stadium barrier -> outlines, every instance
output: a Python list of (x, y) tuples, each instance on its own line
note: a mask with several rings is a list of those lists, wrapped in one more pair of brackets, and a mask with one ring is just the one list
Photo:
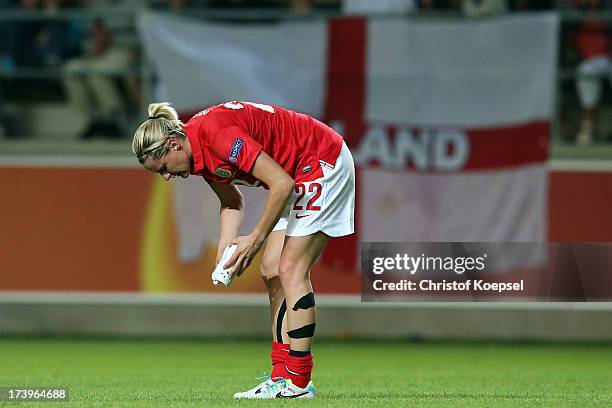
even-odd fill
[[(269, 311), (266, 297), (262, 295), (214, 295), (162, 295), (158, 294), (1, 292), (0, 297), (0, 335), (46, 335), (192, 337), (229, 338), (264, 338), (269, 336)], [(317, 337), (343, 340), (362, 339), (428, 340), (433, 339), (561, 341), (610, 341), (612, 337), (612, 303), (511, 303), (361, 303), (358, 296), (322, 295), (317, 297), (318, 314)]]

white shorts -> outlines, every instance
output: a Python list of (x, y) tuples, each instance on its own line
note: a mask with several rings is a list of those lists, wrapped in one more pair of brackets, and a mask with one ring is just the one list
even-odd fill
[(286, 230), (286, 236), (306, 236), (321, 231), (330, 236), (335, 237), (349, 235), (354, 233), (355, 172), (353, 159), (348, 146), (344, 143), (334, 166), (321, 161), (323, 177), (308, 182), (296, 182), (296, 186), (289, 200), (282, 216), (272, 231)]

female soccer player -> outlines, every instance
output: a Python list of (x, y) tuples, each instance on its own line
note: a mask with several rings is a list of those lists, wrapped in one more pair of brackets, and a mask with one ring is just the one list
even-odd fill
[[(132, 148), (142, 166), (168, 180), (178, 176), (200, 175), (207, 181), (220, 200), (220, 234), (217, 256), (218, 263), (227, 245), (237, 244), (237, 250), (225, 266), (239, 276), (248, 266), (267, 238), (267, 243), (261, 263), (261, 273), (268, 290), (272, 321), (272, 373), (265, 381), (248, 391), (234, 394), (235, 398), (311, 398), (316, 395), (311, 379), (313, 364), (311, 345), (315, 330), (315, 300), (310, 279), (310, 268), (322, 252), (330, 238), (354, 233), (354, 164), (349, 150), (341, 136), (332, 129), (309, 116), (275, 106), (235, 101), (211, 107), (196, 114), (185, 125), (180, 121), (175, 110), (167, 103), (150, 104), (148, 109), (149, 117), (135, 132)], [(269, 192), (259, 222), (249, 235), (238, 236), (243, 213), (243, 198), (236, 184), (265, 187)]]

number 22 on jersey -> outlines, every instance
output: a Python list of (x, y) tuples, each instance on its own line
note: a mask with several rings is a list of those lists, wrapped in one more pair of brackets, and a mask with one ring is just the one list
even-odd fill
[(322, 192), (322, 184), (314, 182), (311, 183), (296, 183), (295, 187), (295, 191), (298, 195), (294, 204), (293, 210), (298, 211), (304, 210), (304, 199), (308, 192), (309, 197), (305, 204), (306, 204), (305, 209), (311, 211), (320, 211), (321, 207), (315, 204), (320, 197)]

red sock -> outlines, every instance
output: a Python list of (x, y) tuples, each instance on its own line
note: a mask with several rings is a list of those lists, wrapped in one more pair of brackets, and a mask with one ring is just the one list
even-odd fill
[(285, 363), (288, 356), (290, 345), (288, 344), (276, 342), (272, 342), (272, 349), (271, 356), (273, 368), (271, 375), (272, 379), (280, 377), (285, 377)]
[(289, 353), (286, 359), (285, 364), (286, 371), (285, 378), (290, 379), (293, 383), (295, 385), (301, 388), (305, 388), (308, 384), (311, 378), (311, 374), (313, 366), (313, 357), (311, 353), (305, 356), (294, 356)]

